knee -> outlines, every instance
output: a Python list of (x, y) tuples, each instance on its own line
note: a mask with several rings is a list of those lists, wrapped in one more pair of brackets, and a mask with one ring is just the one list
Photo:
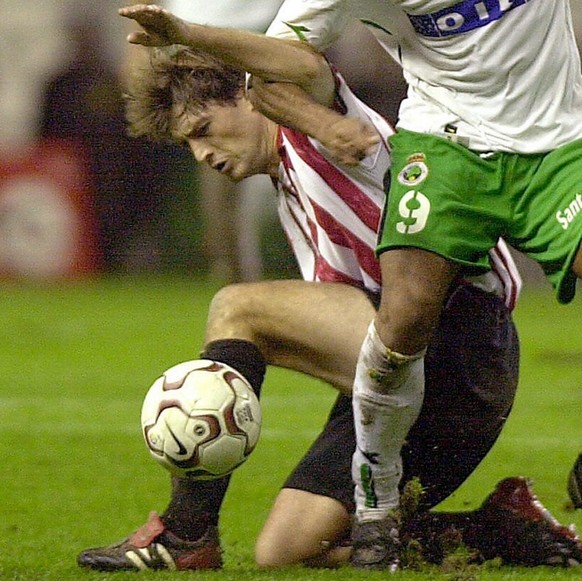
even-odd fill
[(345, 558), (345, 548), (342, 542), (351, 529), (351, 516), (343, 504), (330, 497), (295, 489), (284, 488), (279, 494), (255, 545), (255, 561), (260, 568), (275, 568), (298, 564), (313, 566), (331, 566), (341, 558)]
[(427, 346), (439, 320), (440, 304), (436, 302), (432, 302), (433, 298), (416, 290), (415, 292), (408, 292), (397, 295), (393, 294), (383, 296), (381, 305), (375, 317), (374, 324), (379, 337), (385, 346), (397, 352), (407, 355), (415, 354)]
[(273, 569), (301, 563), (318, 550), (313, 544), (309, 534), (302, 535), (296, 530), (291, 530), (295, 527), (287, 527), (282, 519), (270, 517), (257, 539), (254, 552), (255, 562), (258, 567), (264, 569)]
[(254, 308), (252, 298), (253, 294), (250, 288), (253, 283), (238, 283), (226, 286), (221, 289), (215, 294), (210, 303), (208, 313), (208, 326), (219, 325), (223, 327), (233, 324), (238, 324), (242, 321), (248, 319)]
[(408, 248), (383, 253), (380, 257), (383, 284), (381, 304), (375, 320), (376, 329), (384, 345), (395, 351), (409, 355), (417, 352), (426, 347), (437, 324), (442, 308), (459, 267), (440, 256), (420, 249)]
[(297, 565), (314, 568), (334, 568), (348, 562), (352, 547), (346, 545), (337, 546), (324, 542), (317, 546), (306, 546), (300, 543), (296, 544), (291, 543), (279, 544), (269, 542), (259, 538), (255, 550), (255, 562), (258, 568), (265, 569), (273, 569)]

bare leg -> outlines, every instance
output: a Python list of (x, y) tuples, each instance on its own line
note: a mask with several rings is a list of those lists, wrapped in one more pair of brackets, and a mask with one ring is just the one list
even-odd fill
[(399, 507), (399, 484), (402, 474), (401, 448), (420, 410), (424, 392), (424, 353), (438, 321), (441, 309), (456, 271), (455, 267), (438, 255), (417, 249), (390, 250), (381, 255), (383, 289), (380, 309), (365, 338), (358, 361), (353, 392), (354, 423), (356, 432), (356, 449), (353, 460), (352, 475), (355, 483), (356, 521), (353, 538), (354, 548), (352, 563), (355, 567), (392, 569), (398, 565), (397, 521), (392, 512)]
[[(312, 283), (301, 281), (270, 281), (231, 285), (218, 292), (210, 305), (205, 343), (228, 338), (248, 340), (260, 349), (269, 364), (301, 371), (327, 381), (344, 392), (349, 392), (352, 386), (355, 367), (361, 343), (375, 311), (366, 294), (355, 288), (340, 284)], [(335, 499), (301, 490), (284, 488), (278, 496), (256, 544), (256, 560), (260, 567), (277, 567), (302, 562), (316, 566), (329, 566), (348, 560), (349, 549), (332, 546), (335, 542), (344, 538), (350, 527), (351, 519), (345, 506)]]
[[(375, 311), (364, 293), (355, 288), (339, 284), (309, 283), (302, 281), (267, 282), (234, 284), (221, 290), (212, 302), (209, 311), (206, 341), (202, 356), (232, 365), (248, 379), (256, 393), (260, 392), (266, 363), (293, 368), (328, 380), (348, 390), (351, 385), (358, 352), (367, 325)], [(209, 529), (217, 526), (219, 511), (229, 484), (229, 476), (209, 482), (175, 478), (170, 505), (161, 517), (167, 528), (183, 540), (196, 541)], [(305, 537), (300, 554), (314, 555), (321, 551), (319, 544)], [(335, 523), (323, 520), (321, 526), (333, 529)], [(337, 315), (341, 308), (347, 315), (339, 320)], [(348, 445), (353, 448), (353, 440)]]
[(407, 355), (413, 355), (426, 347), (436, 326), (451, 283), (458, 268), (437, 254), (422, 250), (411, 248), (410, 249), (394, 250), (383, 253), (380, 258), (383, 282), (382, 302), (375, 320), (375, 326), (382, 342), (392, 350)]
[(206, 331), (205, 344), (215, 340), (235, 338), (250, 341), (258, 347), (269, 364), (300, 371), (324, 380), (346, 393), (351, 390), (357, 356), (368, 325), (374, 315), (374, 309), (364, 293), (356, 288), (341, 284), (312, 283), (298, 280), (293, 280), (235, 284), (221, 289), (215, 296), (210, 305)]
[(260, 567), (279, 567), (301, 562), (314, 566), (334, 566), (347, 560), (351, 548), (334, 546), (337, 542), (342, 540), (350, 530), (351, 518), (345, 506), (334, 499), (301, 490), (283, 488), (277, 497), (265, 524), (258, 538), (255, 550), (255, 560)]
[(205, 220), (204, 235), (204, 250), (210, 262), (211, 273), (218, 281), (228, 282), (260, 280), (262, 274), (262, 266), (260, 242), (260, 223), (266, 204), (266, 196), (273, 194), (273, 187), (267, 176), (254, 176), (238, 183), (234, 183), (205, 164), (198, 164), (201, 205)]

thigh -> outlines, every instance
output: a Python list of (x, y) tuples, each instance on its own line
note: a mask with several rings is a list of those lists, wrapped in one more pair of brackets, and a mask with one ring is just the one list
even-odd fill
[(218, 292), (210, 307), (205, 339), (206, 343), (216, 339), (237, 338), (252, 341), (259, 347), (269, 364), (300, 371), (321, 379), (346, 392), (350, 392), (358, 355), (369, 324), (376, 312), (364, 291), (341, 283), (317, 283), (287, 280), (240, 284), (227, 287)]

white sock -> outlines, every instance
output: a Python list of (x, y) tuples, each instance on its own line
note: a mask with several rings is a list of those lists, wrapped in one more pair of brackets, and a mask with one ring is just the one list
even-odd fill
[(355, 484), (356, 517), (358, 521), (382, 519), (400, 504), (398, 487), (402, 474), (401, 447), (421, 408), (424, 392), (424, 351), (408, 356), (391, 351), (383, 345), (372, 321), (362, 347), (357, 365), (353, 395), (353, 405), (357, 447), (353, 457), (352, 473)]

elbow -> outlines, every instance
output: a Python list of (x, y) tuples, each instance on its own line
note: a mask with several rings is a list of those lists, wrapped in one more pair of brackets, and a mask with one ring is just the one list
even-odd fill
[(301, 68), (300, 74), (296, 83), (298, 85), (311, 94), (315, 93), (314, 89), (323, 83), (327, 83), (332, 77), (331, 70), (328, 63), (321, 54), (313, 52), (307, 55)]

